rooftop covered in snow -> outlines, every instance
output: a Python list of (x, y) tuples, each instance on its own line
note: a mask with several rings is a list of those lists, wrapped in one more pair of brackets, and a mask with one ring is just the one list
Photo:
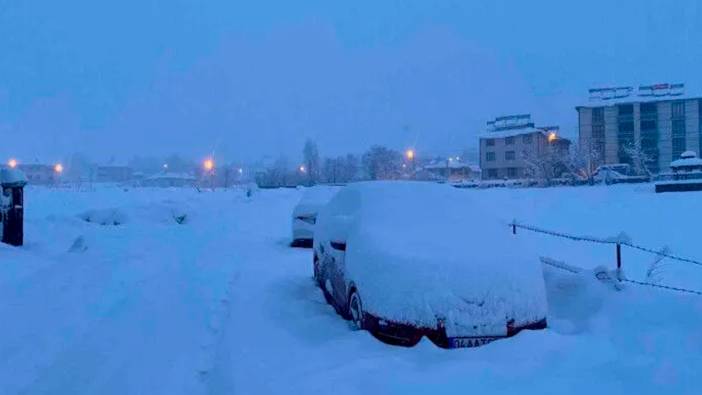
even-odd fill
[(651, 102), (671, 100), (681, 100), (698, 98), (699, 96), (688, 95), (685, 91), (685, 84), (681, 83), (658, 83), (660, 84), (642, 85), (636, 89), (632, 86), (626, 86), (593, 88), (588, 90), (589, 94), (588, 100), (586, 103), (576, 107), (576, 109), (583, 107), (597, 107), (640, 102)]
[(491, 121), (487, 121), (487, 130), (478, 137), (483, 138), (502, 138), (528, 134), (537, 133), (541, 133), (545, 135), (549, 133), (554, 132), (558, 134), (559, 126), (535, 126), (530, 114), (518, 114), (498, 117)]

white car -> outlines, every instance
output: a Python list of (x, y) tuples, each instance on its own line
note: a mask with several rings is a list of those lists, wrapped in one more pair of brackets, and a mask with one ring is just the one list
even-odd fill
[(342, 317), (350, 320), (356, 328), (368, 330), (379, 339), (396, 345), (413, 346), (425, 335), (440, 347), (451, 348), (479, 346), (494, 340), (514, 335), (524, 329), (541, 329), (546, 327), (547, 305), (541, 263), (531, 244), (511, 232), (508, 226), (496, 217), (497, 208), (479, 200), (482, 195), (472, 194), (444, 185), (416, 182), (369, 182), (351, 185), (342, 190), (320, 211), (315, 232), (313, 262), (314, 277), (326, 299)]
[(318, 211), (339, 191), (340, 187), (334, 186), (315, 186), (306, 189), (301, 199), (292, 211), (292, 237), (291, 246), (296, 247), (311, 248), (313, 244), (314, 230)]

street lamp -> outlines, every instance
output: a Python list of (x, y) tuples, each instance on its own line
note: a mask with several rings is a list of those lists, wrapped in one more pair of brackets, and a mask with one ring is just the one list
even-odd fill
[(548, 135), (548, 142), (550, 143), (556, 140), (557, 138), (557, 134), (554, 132), (550, 132)]
[(299, 171), (302, 173), (305, 173), (307, 169), (306, 168), (304, 165), (300, 165), (299, 167)]
[(8, 163), (7, 163), (10, 168), (16, 168), (18, 164), (17, 160), (13, 158), (9, 160)]
[(210, 172), (214, 169), (215, 165), (214, 160), (210, 158), (206, 158), (203, 163), (203, 167), (206, 171)]
[(414, 149), (407, 149), (405, 153), (406, 158), (410, 161), (412, 161), (413, 160), (415, 156), (415, 152)]
[(53, 169), (55, 173), (59, 175), (62, 173), (63, 173), (64, 169), (63, 165), (60, 163), (56, 163)]

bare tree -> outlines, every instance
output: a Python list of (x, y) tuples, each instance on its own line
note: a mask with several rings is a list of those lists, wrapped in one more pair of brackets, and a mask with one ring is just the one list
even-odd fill
[(372, 147), (364, 154), (362, 159), (363, 165), (368, 177), (372, 180), (393, 179), (398, 179), (401, 173), (402, 155), (398, 152), (385, 147), (376, 145)]
[(600, 151), (596, 149), (590, 142), (584, 142), (586, 143), (577, 145), (572, 151), (569, 166), (572, 173), (587, 180), (589, 184), (594, 184), (594, 174), (602, 158), (601, 159)]
[(308, 139), (305, 144), (303, 150), (303, 154), (305, 170), (304, 171), (307, 176), (308, 182), (311, 185), (315, 184), (318, 180), (320, 175), (320, 161), (318, 149), (316, 143)]
[(627, 145), (622, 148), (624, 153), (630, 158), (632, 167), (637, 175), (644, 175), (648, 177), (652, 176), (650, 168), (655, 162), (654, 156), (642, 148), (641, 139), (637, 139), (634, 143)]
[(341, 182), (349, 182), (354, 180), (358, 177), (359, 169), (359, 160), (356, 155), (351, 154), (347, 154), (343, 160), (343, 165), (341, 171)]
[(322, 180), (327, 183), (335, 183), (339, 182), (340, 177), (341, 169), (343, 158), (325, 158), (323, 162), (324, 164), (322, 168)]
[(553, 183), (553, 179), (561, 176), (561, 175), (570, 171), (570, 159), (568, 154), (552, 145), (547, 145), (544, 153), (538, 154), (531, 154), (524, 152), (522, 158), (526, 165), (526, 174), (543, 186), (549, 186)]

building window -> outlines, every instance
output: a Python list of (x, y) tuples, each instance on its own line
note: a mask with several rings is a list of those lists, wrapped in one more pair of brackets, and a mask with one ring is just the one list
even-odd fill
[(505, 160), (512, 161), (516, 159), (515, 151), (506, 151), (505, 154)]
[(495, 145), (495, 140), (493, 139), (486, 139), (486, 146), (490, 147)]
[(685, 116), (685, 102), (681, 101), (675, 101), (677, 102), (672, 102), (672, 118), (684, 118)]
[(604, 124), (604, 108), (602, 107), (597, 107), (592, 109), (592, 124)]
[(654, 103), (641, 103), (640, 106), (640, 111), (642, 116), (646, 115), (647, 114), (657, 114), (657, 103), (653, 102)]
[(532, 142), (532, 135), (530, 134), (525, 134), (527, 135), (523, 135), (523, 143), (526, 144), (531, 144)]
[(491, 161), (495, 161), (496, 157), (495, 152), (486, 152), (486, 161), (491, 162)]
[(618, 108), (618, 114), (620, 117), (624, 116), (633, 117), (633, 112), (634, 114), (633, 108), (633, 104), (625, 104), (623, 105), (619, 105)]
[(686, 127), (684, 119), (672, 119), (672, 160), (679, 159), (681, 154), (686, 150)]
[(488, 169), (488, 178), (491, 179), (496, 179), (498, 176), (497, 169)]
[(604, 125), (593, 125), (592, 128), (592, 135), (593, 139), (604, 139), (604, 135), (605, 129)]
[(507, 177), (510, 178), (517, 178), (517, 168), (512, 167), (508, 167), (510, 168), (507, 168)]
[(655, 120), (641, 120), (641, 129), (642, 131), (655, 130), (657, 129), (657, 121)]
[(505, 138), (505, 144), (508, 145), (513, 145), (514, 143), (514, 137), (512, 136)]

